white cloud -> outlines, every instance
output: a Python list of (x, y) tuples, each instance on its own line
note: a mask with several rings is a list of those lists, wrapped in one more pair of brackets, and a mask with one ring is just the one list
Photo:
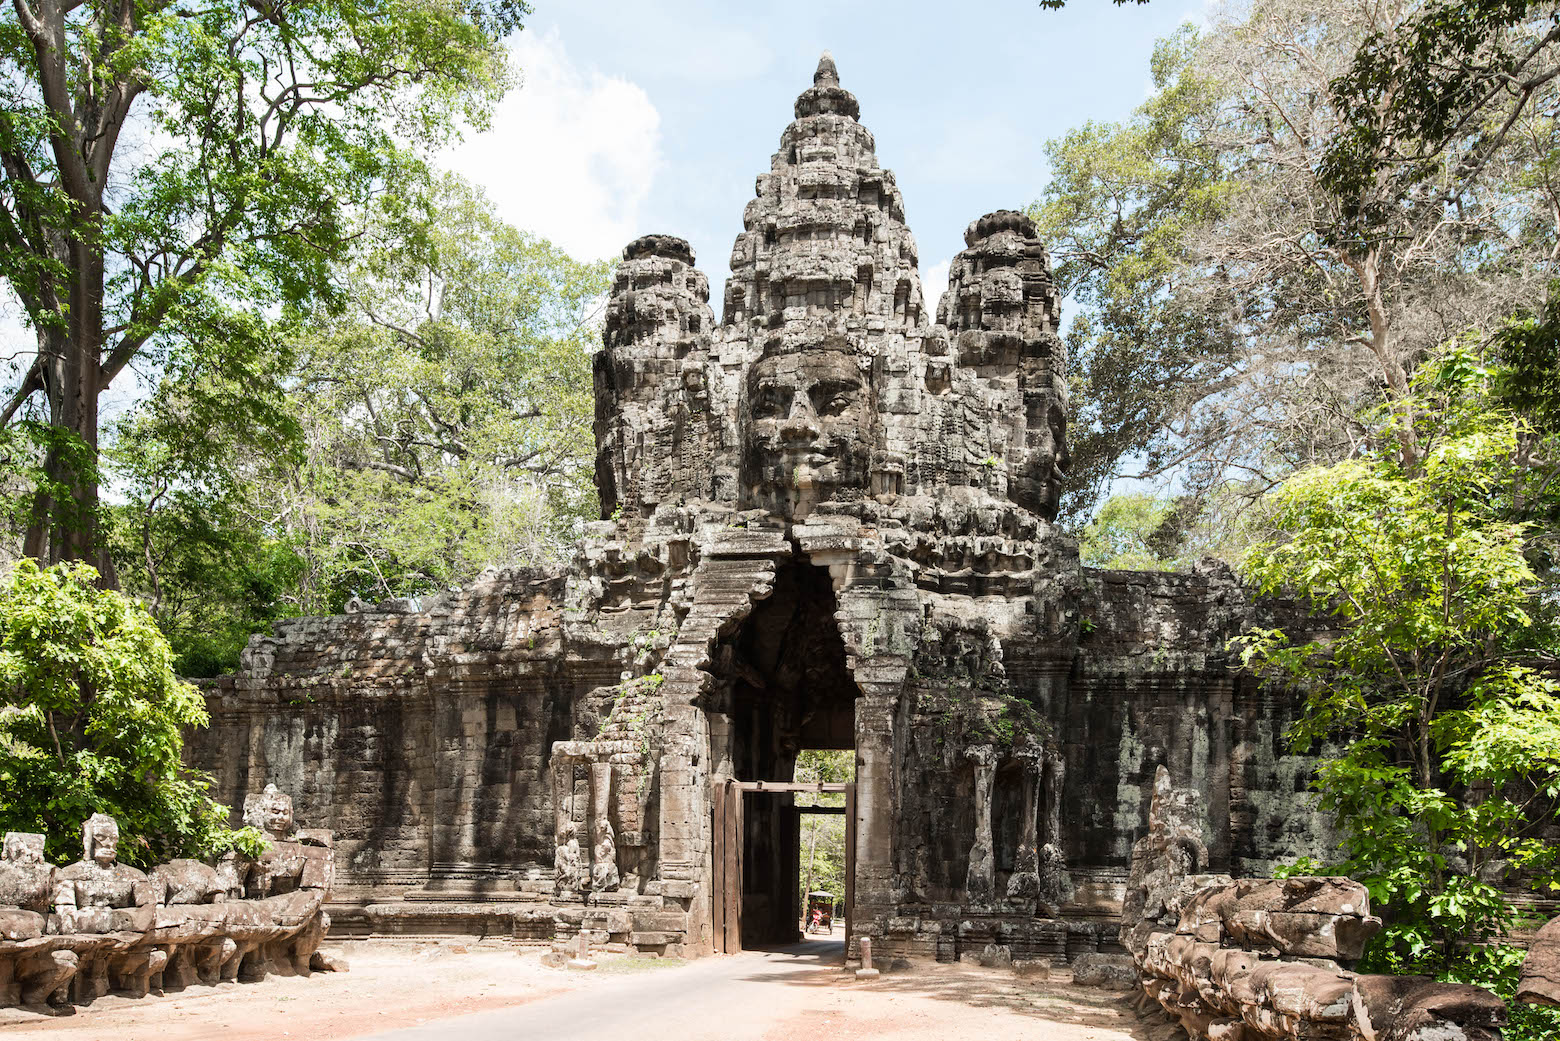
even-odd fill
[(948, 281), (951, 263), (951, 258), (947, 258), (922, 269), (921, 278), (925, 309), (929, 321), (935, 320), (936, 310), (942, 295), (948, 288)]
[(501, 102), (488, 132), (470, 137), (446, 156), (450, 168), (487, 189), (503, 219), (522, 229), (543, 235), (581, 260), (612, 256), (642, 231), (639, 215), (661, 162), (660, 116), (644, 90), (630, 81), (573, 64), (556, 30), (543, 34), (522, 33), (510, 49), (523, 74), (523, 84)]

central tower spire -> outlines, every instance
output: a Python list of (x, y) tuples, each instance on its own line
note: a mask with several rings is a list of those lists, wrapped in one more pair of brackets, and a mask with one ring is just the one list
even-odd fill
[(783, 132), (769, 172), (758, 176), (756, 198), (745, 207), (743, 232), (735, 242), (725, 300), (725, 326), (754, 325), (779, 332), (787, 342), (795, 336), (854, 338), (862, 350), (869, 323), (907, 327), (921, 324), (922, 300), (914, 239), (905, 225), (903, 199), (891, 172), (878, 166), (873, 135), (860, 122), (857, 98), (841, 86), (834, 57), (824, 51), (813, 77), (813, 84), (795, 100), (795, 119)]

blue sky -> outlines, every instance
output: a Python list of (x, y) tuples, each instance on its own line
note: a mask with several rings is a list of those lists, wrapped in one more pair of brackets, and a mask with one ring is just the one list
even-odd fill
[(1119, 8), (1103, 0), (1074, 0), (1062, 11), (1043, 10), (1033, 1), (945, 3), (790, 0), (784, 3), (533, 1), (536, 10), (510, 46), (526, 80), (499, 108), (491, 132), (472, 137), (448, 156), (449, 165), (487, 188), (505, 219), (586, 257), (615, 255), (629, 239), (647, 232), (668, 232), (690, 239), (718, 302), (743, 209), (823, 51), (834, 53), (843, 85), (859, 97), (862, 122), (875, 133), (880, 162), (897, 174), (928, 287), (946, 287), (946, 263), (961, 246), (966, 223), (992, 209), (1025, 206), (1040, 194), (1048, 177), (1043, 144), (1087, 120), (1120, 120), (1145, 98), (1152, 44), (1185, 20), (1202, 18), (1200, 0), (1165, 0)]
[[(536, 10), (509, 45), (524, 82), (498, 106), (491, 128), (444, 153), (446, 165), (486, 188), (504, 218), (584, 258), (615, 256), (631, 238), (653, 231), (680, 235), (692, 241), (718, 314), (730, 251), (757, 174), (767, 169), (797, 94), (808, 86), (822, 50), (833, 52), (843, 84), (860, 100), (862, 121), (875, 133), (880, 163), (895, 171), (920, 253), (922, 276), (934, 306), (967, 223), (992, 209), (1024, 206), (1038, 197), (1048, 177), (1043, 143), (1086, 121), (1123, 119), (1146, 96), (1153, 43), (1185, 20), (1203, 20), (1206, 0), (1165, 0), (1120, 8), (1104, 0), (1072, 0), (1063, 11), (1042, 10), (1034, 0), (872, 3), (857, 0), (718, 3), (713, 0), (531, 0)], [(32, 340), (8, 291), (0, 290), (0, 355), (30, 350)], [(104, 407), (111, 416), (146, 392), (139, 369), (117, 381)]]

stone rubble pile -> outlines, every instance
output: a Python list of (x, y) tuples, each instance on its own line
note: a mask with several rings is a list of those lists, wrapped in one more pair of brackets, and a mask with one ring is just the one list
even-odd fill
[(1352, 879), (1333, 877), (1242, 879), (1200, 873), (1207, 865), (1195, 792), (1172, 788), (1168, 771), (1162, 765), (1157, 773), (1148, 834), (1135, 845), (1121, 937), (1136, 966), (1143, 993), (1198, 1041), (1283, 1041), (1305, 1039), (1380, 1041), (1486, 1041), (1498, 1038), (1507, 1012), (1499, 997), (1478, 987), (1440, 983), (1423, 976), (1360, 975), (1348, 969), (1382, 922), (1370, 914), (1368, 891)]
[(294, 828), (291, 799), (272, 786), (245, 800), (244, 821), (263, 830), (270, 845), (257, 859), (230, 852), (215, 865), (179, 859), (146, 872), (117, 861), (119, 830), (114, 818), (96, 813), (82, 825), (83, 859), (62, 869), (44, 862), (44, 835), (7, 832), (0, 862), (0, 1007), (85, 1004), (112, 991), (133, 997), (194, 985), (257, 980), (271, 973), (290, 975), (340, 967), (341, 963), (317, 950), (331, 922), (323, 910), (335, 871), (330, 831)]

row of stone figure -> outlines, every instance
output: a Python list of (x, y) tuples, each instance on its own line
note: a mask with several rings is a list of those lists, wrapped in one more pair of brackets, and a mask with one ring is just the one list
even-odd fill
[(5, 834), (0, 870), (0, 1006), (87, 1003), (111, 990), (133, 996), (200, 983), (259, 979), (269, 973), (303, 974), (330, 964), (316, 953), (330, 922), (323, 909), (333, 878), (332, 832), (295, 828), (291, 798), (271, 786), (245, 800), (244, 823), (262, 829), (270, 845), (257, 859), (231, 852), (212, 865), (192, 860), (174, 860), (147, 873), (118, 861), (119, 827), (112, 817), (96, 813), (82, 824), (83, 859), (61, 869), (45, 862), (43, 835), (13, 832)]

